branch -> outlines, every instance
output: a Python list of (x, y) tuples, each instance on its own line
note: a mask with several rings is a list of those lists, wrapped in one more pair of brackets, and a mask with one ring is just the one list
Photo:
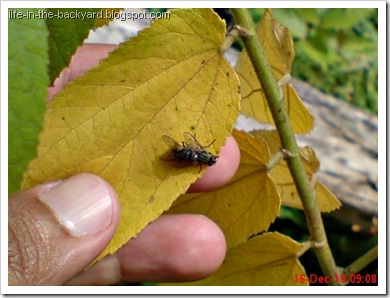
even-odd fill
[(365, 267), (371, 263), (374, 260), (378, 258), (378, 245), (377, 245), (359, 258), (350, 265), (344, 269), (343, 273), (347, 275), (347, 279), (349, 282), (349, 277), (351, 274), (355, 274), (359, 272)]
[(282, 148), (290, 152), (292, 156), (286, 159), (288, 166), (294, 181), (302, 203), (311, 237), (311, 241), (316, 244), (314, 250), (318, 259), (324, 275), (329, 276), (332, 280), (336, 280), (334, 275), (338, 273), (334, 259), (329, 246), (324, 228), (316, 194), (306, 174), (306, 171), (300, 156), (293, 129), (289, 118), (284, 100), (280, 96), (279, 88), (263, 50), (261, 43), (257, 36), (253, 22), (247, 9), (231, 9), (237, 24), (245, 28), (247, 32), (241, 36), (253, 66), (256, 74), (261, 84), (275, 123), (282, 144)]

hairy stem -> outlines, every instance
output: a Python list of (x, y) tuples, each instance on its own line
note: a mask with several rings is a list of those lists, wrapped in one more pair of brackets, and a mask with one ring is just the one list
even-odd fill
[(247, 31), (241, 36), (247, 52), (263, 90), (273, 117), (281, 142), (282, 148), (291, 153), (291, 157), (286, 159), (290, 171), (301, 199), (312, 241), (315, 245), (313, 246), (321, 267), (324, 274), (334, 280), (337, 273), (337, 268), (328, 243), (315, 191), (312, 187), (300, 156), (293, 129), (289, 118), (284, 100), (280, 96), (278, 85), (273, 75), (272, 70), (265, 55), (260, 41), (256, 34), (255, 28), (253, 22), (247, 9), (231, 9), (237, 25), (242, 26)]

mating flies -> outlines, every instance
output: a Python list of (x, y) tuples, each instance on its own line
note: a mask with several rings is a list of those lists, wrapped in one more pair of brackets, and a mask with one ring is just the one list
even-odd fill
[(193, 135), (188, 132), (183, 132), (184, 140), (181, 145), (166, 134), (162, 136), (165, 143), (171, 147), (171, 150), (165, 154), (161, 156), (161, 160), (172, 160), (192, 162), (198, 162), (200, 166), (200, 172), (203, 164), (210, 166), (214, 165), (217, 161), (218, 156), (216, 156), (205, 150), (204, 149), (212, 145), (215, 141), (215, 140), (206, 146), (202, 146), (196, 139), (195, 134)]

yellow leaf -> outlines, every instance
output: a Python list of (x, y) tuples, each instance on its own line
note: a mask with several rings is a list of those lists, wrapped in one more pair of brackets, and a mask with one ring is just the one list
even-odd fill
[[(270, 173), (278, 187), (281, 197), (283, 205), (296, 208), (303, 209), (303, 207), (291, 175), (286, 162), (283, 160), (270, 171)], [(321, 212), (329, 212), (338, 209), (341, 205), (340, 201), (319, 181), (314, 181), (315, 189)], [(314, 150), (311, 147), (307, 146), (299, 150), (304, 163), (309, 179), (315, 179), (314, 175), (318, 170), (320, 166), (320, 162), (317, 158)], [(260, 130), (253, 132), (253, 134), (259, 136), (265, 140), (270, 149), (271, 155), (275, 154), (281, 146), (279, 137), (276, 131), (270, 131)]]
[[(284, 76), (291, 73), (291, 68), (292, 62), (295, 56), (292, 39), (288, 29), (273, 19), (268, 9), (264, 15), (257, 28), (257, 33), (262, 43), (265, 54), (272, 68), (276, 80), (280, 79)], [(250, 60), (245, 50), (241, 54), (236, 67), (236, 71), (241, 82), (242, 108), (243, 113), (256, 119), (261, 122), (266, 122), (275, 125), (260, 83), (257, 78)], [(292, 85), (289, 83), (281, 86), (287, 106), (288, 112), (294, 131), (299, 134), (303, 134), (307, 133), (313, 129), (313, 117), (304, 105)]]
[(257, 34), (261, 41), (269, 63), (272, 67), (276, 81), (286, 74), (290, 74), (292, 63), (295, 57), (295, 50), (294, 50), (292, 38), (288, 29), (276, 20), (272, 18), (272, 13), (268, 10), (266, 10), (263, 17), (256, 28)]
[(265, 233), (265, 234), (255, 237), (240, 245), (234, 248), (229, 249), (223, 264), (214, 274), (202, 280), (195, 282), (179, 284), (179, 285), (200, 286), (298, 286), (308, 285), (307, 277), (303, 267), (295, 255), (304, 246), (288, 237), (278, 233)]
[(199, 167), (176, 168), (174, 163), (161, 161), (158, 157), (168, 149), (162, 138), (165, 133), (181, 142), (184, 131), (196, 131), (198, 140), (205, 145), (216, 139), (209, 150), (217, 152), (231, 131), (238, 114), (239, 105), (238, 80), (230, 66), (224, 59), (219, 50), (225, 36), (225, 23), (210, 9), (179, 9), (171, 12), (171, 19), (158, 19), (136, 37), (123, 44), (98, 66), (66, 87), (49, 106), (40, 140), (37, 159), (31, 162), (23, 182), (24, 189), (46, 181), (68, 178), (77, 173), (86, 172), (98, 174), (108, 181), (119, 194), (121, 206), (121, 219), (117, 232), (109, 245), (99, 258), (115, 251), (157, 217), (205, 171), (198, 173)]
[(227, 242), (227, 247), (233, 247), (245, 241), (252, 235), (262, 231), (266, 230), (275, 219), (278, 214), (280, 206), (280, 199), (274, 181), (265, 171), (265, 167), (269, 159), (269, 151), (266, 144), (262, 139), (254, 137), (246, 133), (234, 130), (233, 135), (239, 145), (241, 157), (239, 167), (236, 174), (227, 185), (220, 189), (212, 192), (197, 194), (190, 194), (182, 195), (173, 205), (169, 211), (171, 213), (186, 213), (203, 214), (215, 221), (224, 232)]
[[(319, 203), (320, 211), (323, 212), (330, 212), (335, 210), (341, 207), (341, 203), (337, 198), (322, 182), (318, 181), (315, 185), (315, 189)], [(298, 208), (302, 209), (301, 205)]]

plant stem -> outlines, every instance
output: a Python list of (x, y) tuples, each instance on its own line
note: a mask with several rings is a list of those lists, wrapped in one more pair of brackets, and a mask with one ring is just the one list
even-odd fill
[(375, 246), (375, 247), (370, 250), (347, 267), (345, 268), (343, 272), (347, 275), (347, 279), (349, 282), (349, 277), (351, 274), (355, 274), (359, 272), (365, 267), (378, 257), (378, 245)]
[(231, 9), (237, 25), (244, 27), (248, 31), (242, 37), (246, 50), (254, 68), (256, 74), (260, 82), (272, 114), (281, 142), (282, 148), (288, 150), (293, 156), (286, 159), (289, 169), (294, 181), (302, 203), (311, 237), (311, 241), (315, 243), (314, 250), (318, 259), (324, 275), (330, 277), (330, 279), (335, 280), (335, 274), (337, 274), (337, 268), (327, 240), (315, 191), (312, 187), (300, 156), (293, 129), (289, 118), (284, 100), (280, 98), (279, 89), (259, 39), (257, 36), (253, 22), (247, 9)]

